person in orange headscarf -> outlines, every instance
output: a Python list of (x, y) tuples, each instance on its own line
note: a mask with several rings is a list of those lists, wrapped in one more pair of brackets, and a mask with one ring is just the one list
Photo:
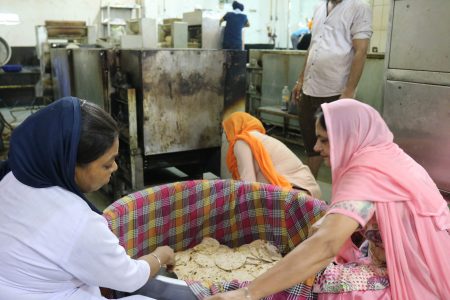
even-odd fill
[(236, 112), (227, 117), (223, 122), (223, 126), (229, 145), (226, 160), (227, 166), (232, 175), (233, 179), (246, 181), (268, 183), (282, 187), (300, 189), (317, 198), (321, 196), (320, 189), (308, 167), (302, 163), (300, 159), (284, 144), (278, 140), (265, 134), (265, 130), (261, 122), (256, 118), (245, 112)]

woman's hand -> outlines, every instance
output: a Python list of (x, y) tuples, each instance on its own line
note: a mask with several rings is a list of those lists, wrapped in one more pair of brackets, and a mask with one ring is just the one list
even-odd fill
[(173, 250), (173, 249), (168, 246), (161, 246), (156, 248), (154, 252), (151, 252), (155, 255), (160, 258), (161, 262), (161, 265), (165, 265), (167, 266), (167, 270), (169, 271), (173, 270), (173, 268), (175, 264), (175, 254)]
[(246, 293), (245, 289), (237, 289), (239, 290), (235, 290), (211, 296), (212, 297), (205, 298), (205, 300), (247, 300), (251, 299), (252, 300), (257, 300), (248, 296), (250, 295)]
[(175, 255), (173, 249), (168, 246), (159, 246), (151, 253), (138, 258), (140, 260), (145, 260), (149, 264), (150, 268), (150, 278), (156, 276), (160, 269), (165, 265), (168, 271), (172, 271), (174, 267), (175, 263)]

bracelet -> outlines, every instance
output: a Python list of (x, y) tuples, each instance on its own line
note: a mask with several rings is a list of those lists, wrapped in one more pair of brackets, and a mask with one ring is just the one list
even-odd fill
[(250, 294), (250, 292), (247, 286), (246, 286), (242, 289), (244, 289), (245, 295), (245, 299), (250, 300), (252, 300), (252, 298)]
[(154, 258), (158, 261), (159, 265), (160, 270), (162, 268), (162, 264), (160, 259), (156, 254), (152, 253), (149, 254), (154, 257)]

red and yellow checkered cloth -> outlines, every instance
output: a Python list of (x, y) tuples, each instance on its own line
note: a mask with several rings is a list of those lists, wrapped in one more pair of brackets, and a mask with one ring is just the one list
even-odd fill
[[(324, 214), (326, 207), (325, 203), (298, 191), (280, 188), (273, 185), (230, 180), (196, 180), (168, 184), (157, 186), (133, 193), (118, 200), (105, 209), (104, 214), (112, 231), (119, 239), (120, 243), (131, 257), (136, 258), (151, 252), (159, 245), (169, 245), (176, 251), (188, 249), (200, 243), (204, 237), (209, 236), (231, 247), (236, 247), (260, 239), (269, 241), (278, 247), (282, 254), (286, 254), (307, 237), (310, 226)], [(286, 291), (289, 297), (276, 298), (276, 295), (268, 299), (313, 299), (309, 286), (306, 290), (300, 285)], [(195, 283), (189, 283), (191, 288), (200, 299), (211, 293), (215, 293), (214, 289), (207, 289)], [(233, 282), (222, 285), (219, 290), (227, 290), (236, 288), (243, 283)]]

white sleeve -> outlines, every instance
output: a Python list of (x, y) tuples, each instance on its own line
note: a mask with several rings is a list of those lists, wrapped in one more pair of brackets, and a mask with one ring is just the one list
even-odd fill
[(255, 168), (252, 151), (248, 144), (245, 141), (237, 140), (234, 146), (234, 154), (236, 158), (240, 178), (238, 179), (251, 182), (256, 182), (256, 175)]
[(126, 253), (124, 248), (120, 246), (117, 238), (110, 230), (105, 219), (102, 216), (91, 213), (86, 215), (86, 219), (81, 222), (75, 234), (71, 253), (68, 253), (62, 267), (72, 274), (74, 277), (87, 284), (100, 287), (104, 287), (126, 292), (133, 292), (142, 286), (148, 281), (150, 274), (150, 266), (146, 261), (131, 259)]
[(352, 39), (370, 39), (372, 35), (372, 12), (370, 6), (366, 3), (361, 3), (356, 9), (356, 11), (353, 22), (351, 28)]

